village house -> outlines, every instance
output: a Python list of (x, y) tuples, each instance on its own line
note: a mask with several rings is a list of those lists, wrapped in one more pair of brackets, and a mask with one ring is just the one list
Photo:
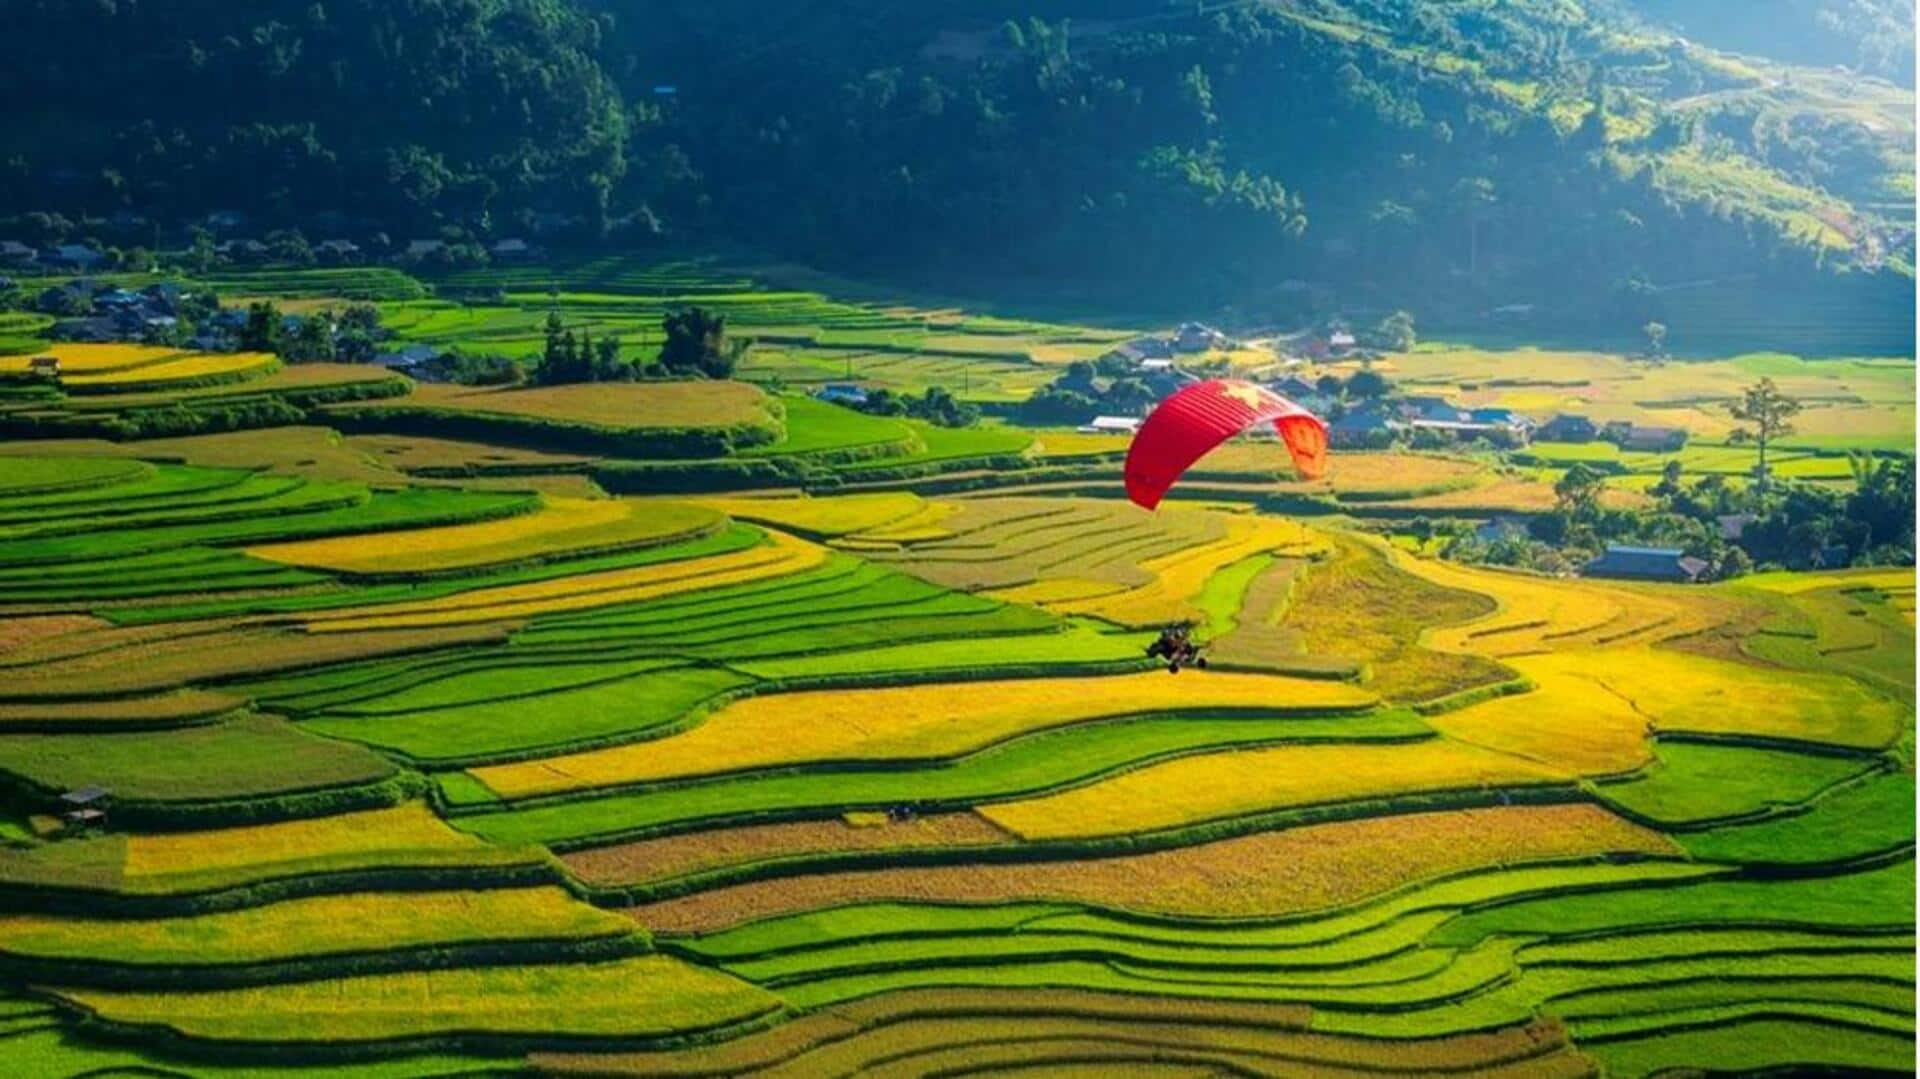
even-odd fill
[(1505, 425), (1531, 434), (1537, 426), (1532, 419), (1505, 408), (1478, 408), (1468, 410), (1468, 417), (1472, 422), (1490, 424)]
[(1133, 339), (1117, 346), (1103, 355), (1101, 359), (1116, 359), (1137, 367), (1146, 361), (1158, 359), (1171, 360), (1175, 354), (1173, 344), (1169, 339), (1147, 336)]
[(157, 282), (142, 289), (140, 295), (150, 304), (163, 309), (169, 314), (178, 314), (181, 302), (187, 295), (177, 282)]
[(18, 266), (32, 264), (38, 260), (38, 251), (32, 247), (12, 240), (0, 241), (0, 263)]
[(1170, 363), (1163, 369), (1143, 369), (1142, 381), (1155, 397), (1164, 399), (1188, 384), (1200, 381), (1199, 376), (1182, 370)]
[(1593, 442), (1599, 431), (1591, 420), (1584, 416), (1569, 414), (1558, 414), (1535, 431), (1535, 436), (1539, 441), (1574, 443)]
[(863, 387), (849, 383), (830, 383), (814, 393), (816, 398), (825, 402), (860, 407), (868, 402), (868, 393)]
[(426, 344), (413, 344), (395, 351), (381, 354), (375, 357), (373, 362), (378, 365), (388, 367), (405, 367), (430, 362), (441, 357), (442, 351), (434, 346)]
[(1468, 420), (1455, 420), (1416, 418), (1406, 424), (1410, 430), (1428, 432), (1457, 441), (1482, 439), (1504, 448), (1514, 448), (1528, 443), (1527, 429), (1504, 423), (1481, 423)]
[(1178, 327), (1173, 338), (1173, 347), (1178, 352), (1193, 353), (1230, 347), (1231, 342), (1227, 335), (1217, 329), (1198, 322), (1185, 322)]
[(1688, 583), (1697, 583), (1710, 567), (1705, 560), (1689, 556), (1679, 549), (1609, 544), (1603, 554), (1586, 564), (1582, 572), (1583, 576)]
[(1079, 427), (1079, 432), (1093, 434), (1136, 434), (1143, 421), (1137, 417), (1108, 416), (1102, 415), (1093, 418), (1090, 422)]
[(346, 263), (355, 260), (360, 254), (361, 250), (358, 244), (346, 239), (329, 239), (315, 246), (315, 253), (321, 260), (336, 263)]
[(423, 259), (437, 255), (446, 250), (447, 244), (443, 241), (435, 239), (421, 239), (410, 241), (405, 250), (405, 257), (411, 260)]
[(1507, 515), (1500, 515), (1483, 522), (1474, 529), (1474, 537), (1478, 542), (1489, 545), (1500, 542), (1515, 541), (1522, 541), (1530, 538), (1531, 532), (1527, 521), (1523, 518)]
[(489, 253), (496, 260), (506, 262), (523, 262), (538, 258), (542, 252), (540, 248), (520, 238), (514, 237), (499, 240), (490, 247)]
[(1603, 435), (1606, 440), (1615, 442), (1624, 450), (1640, 452), (1674, 452), (1685, 448), (1689, 433), (1682, 428), (1669, 427), (1624, 425), (1611, 425)]
[(435, 366), (444, 356), (443, 350), (428, 344), (414, 344), (394, 351), (375, 355), (369, 362), (373, 365), (423, 381), (441, 381)]
[(1430, 395), (1417, 395), (1401, 398), (1397, 404), (1401, 418), (1411, 422), (1417, 421), (1456, 425), (1470, 422), (1470, 417), (1466, 411), (1442, 397)]
[(49, 287), (38, 294), (35, 301), (35, 307), (42, 312), (57, 314), (91, 310), (95, 294), (102, 289), (98, 283), (83, 279), (73, 279), (61, 285)]
[(1276, 393), (1298, 402), (1307, 397), (1316, 395), (1318, 390), (1315, 384), (1297, 375), (1291, 375), (1267, 383), (1267, 387)]
[(226, 241), (216, 246), (215, 250), (218, 255), (229, 260), (251, 262), (264, 260), (269, 253), (269, 248), (263, 242), (249, 238)]
[(1336, 358), (1351, 355), (1358, 347), (1357, 337), (1348, 330), (1340, 329), (1330, 333), (1326, 340), (1326, 346), (1327, 354)]
[(41, 260), (51, 265), (72, 269), (83, 273), (91, 271), (99, 267), (107, 261), (107, 255), (98, 249), (84, 244), (65, 244), (52, 249), (42, 254)]
[(50, 339), (76, 343), (110, 343), (120, 338), (121, 332), (115, 320), (107, 317), (89, 316), (58, 321), (45, 332)]
[(1717, 516), (1716, 520), (1721, 538), (1729, 542), (1736, 542), (1741, 539), (1747, 526), (1759, 520), (1755, 514), (1748, 512)]
[(1296, 375), (1291, 375), (1266, 383), (1266, 387), (1272, 391), (1315, 414), (1324, 417), (1337, 404), (1334, 398), (1320, 391), (1314, 383)]
[(56, 377), (60, 370), (60, 362), (58, 357), (53, 355), (40, 355), (29, 359), (29, 372), (37, 376), (48, 377)]
[(1389, 416), (1385, 409), (1377, 405), (1370, 405), (1351, 411), (1329, 424), (1329, 443), (1336, 448), (1374, 448), (1387, 444), (1401, 425)]
[(120, 287), (112, 287), (95, 295), (94, 302), (96, 307), (109, 309), (130, 308), (138, 305), (142, 298), (139, 293)]

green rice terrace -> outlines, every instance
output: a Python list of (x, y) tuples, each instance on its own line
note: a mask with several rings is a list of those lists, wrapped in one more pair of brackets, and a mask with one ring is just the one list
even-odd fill
[[(537, 356), (549, 312), (650, 355), (667, 312), (698, 302), (755, 342), (734, 379), (502, 387), (420, 382), (373, 366), (128, 345), (48, 345), (33, 322), (7, 322), (2, 373), (55, 354), (58, 377), (0, 380), (0, 1056), (19, 1076), (568, 1075), (1646, 1076), (1675, 1069), (1909, 1071), (1915, 1052), (1914, 570), (1872, 566), (1668, 584), (1522, 572), (1437, 558), (1409, 524), (1548, 514), (1576, 465), (1602, 474), (1601, 506), (1644, 508), (1666, 469), (1742, 484), (1752, 464), (1719, 403), (1765, 372), (1807, 402), (1772, 459), (1783, 477), (1850, 490), (1858, 451), (1912, 455), (1912, 361), (1747, 356), (1652, 364), (1609, 354), (1428, 346), (1379, 361), (1406, 389), (1497, 407), (1686, 426), (1694, 438), (1677, 454), (1543, 441), (1512, 455), (1455, 448), (1335, 449), (1326, 479), (1300, 479), (1271, 440), (1226, 444), (1150, 514), (1121, 495), (1126, 436), (1017, 425), (1009, 406), (1132, 333), (786, 290), (715, 260), (589, 259), (416, 278), (396, 270), (222, 270), (222, 294), (374, 304), (401, 341)], [(849, 410), (809, 391), (840, 381), (917, 393), (938, 385), (989, 411), (970, 427)], [(1167, 622), (1191, 622), (1213, 662), (1175, 676), (1143, 651)], [(1248, 349), (1213, 358), (1249, 372)]]

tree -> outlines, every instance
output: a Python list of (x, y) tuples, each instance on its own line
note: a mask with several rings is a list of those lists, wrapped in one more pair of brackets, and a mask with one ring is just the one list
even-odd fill
[(330, 361), (336, 358), (336, 350), (330, 318), (324, 315), (316, 314), (300, 319), (292, 335), (282, 335), (278, 352), (286, 360), (297, 363)]
[[(1056, 384), (1050, 384), (1033, 393), (1018, 409), (1023, 421), (1038, 424), (1069, 423), (1083, 423), (1092, 417), (1099, 406), (1092, 398), (1083, 393), (1061, 387)], [(870, 406), (874, 396), (887, 391), (877, 390), (868, 396)], [(876, 411), (870, 407), (866, 411)]]
[(534, 382), (543, 385), (557, 385), (588, 381), (591, 373), (589, 366), (581, 363), (580, 345), (571, 330), (566, 329), (557, 312), (550, 312), (544, 327), (544, 350), (534, 372)]
[(943, 386), (930, 386), (917, 401), (908, 398), (908, 411), (910, 415), (946, 427), (969, 427), (978, 420), (979, 410), (975, 406), (958, 401)]
[(907, 403), (889, 389), (884, 387), (873, 389), (868, 395), (862, 410), (876, 415), (889, 416), (905, 415), (909, 409)]
[(1576, 463), (1555, 482), (1554, 491), (1559, 509), (1575, 519), (1591, 518), (1598, 506), (1598, 501), (1605, 485), (1605, 475), (1583, 463)]
[(697, 305), (664, 315), (663, 326), (665, 336), (658, 359), (670, 373), (681, 375), (702, 374), (712, 378), (729, 378), (744, 350), (730, 347), (727, 339), (725, 315), (711, 313)]
[(1382, 375), (1370, 369), (1363, 369), (1350, 377), (1345, 384), (1345, 390), (1351, 396), (1369, 400), (1373, 400), (1386, 396), (1392, 389), (1391, 383)]
[(1416, 342), (1414, 319), (1409, 311), (1397, 310), (1381, 320), (1374, 329), (1373, 336), (1379, 347), (1390, 351), (1405, 352), (1413, 350)]
[(179, 260), (181, 267), (191, 273), (203, 273), (217, 263), (218, 258), (213, 236), (207, 229), (195, 226), (189, 230), (190, 241), (188, 249)]
[(1497, 201), (1494, 184), (1485, 177), (1467, 177), (1456, 182), (1450, 192), (1450, 199), (1457, 211), (1467, 221), (1469, 234), (1469, 255), (1468, 270), (1469, 276), (1477, 276), (1479, 261), (1478, 255), (1481, 224), (1489, 210)]
[(614, 381), (626, 377), (630, 377), (631, 367), (622, 361), (620, 355), (620, 342), (618, 338), (610, 336), (600, 339), (594, 353), (595, 381)]
[(1668, 333), (1667, 325), (1658, 321), (1649, 321), (1641, 328), (1648, 342), (1648, 355), (1656, 358), (1665, 357), (1665, 343)]
[(1768, 488), (1770, 479), (1767, 457), (1768, 447), (1777, 439), (1795, 433), (1790, 419), (1802, 409), (1801, 403), (1781, 393), (1770, 378), (1763, 378), (1729, 406), (1730, 415), (1748, 425), (1733, 430), (1728, 441), (1735, 444), (1754, 443), (1758, 450), (1758, 461), (1755, 472), (1757, 488), (1764, 491)]
[(1114, 381), (1100, 397), (1102, 407), (1115, 414), (1122, 415), (1139, 413), (1156, 402), (1158, 396), (1139, 378), (1122, 378)]
[(239, 346), (244, 351), (279, 354), (283, 330), (281, 314), (271, 301), (259, 301), (249, 304), (246, 321), (239, 334)]
[(1681, 482), (1683, 475), (1683, 467), (1679, 459), (1669, 459), (1663, 466), (1660, 481), (1649, 489), (1649, 493), (1662, 498), (1671, 499), (1682, 493)]
[(1916, 489), (1914, 460), (1907, 457), (1874, 459), (1864, 455), (1851, 455), (1850, 462), (1856, 485), (1845, 506), (1845, 516), (1867, 528), (1868, 543), (1874, 546), (1904, 550), (1910, 555), (1914, 544), (1915, 496)]
[(269, 249), (269, 257), (276, 262), (300, 266), (309, 266), (315, 263), (315, 254), (304, 236), (299, 230), (277, 230), (268, 234), (265, 241)]

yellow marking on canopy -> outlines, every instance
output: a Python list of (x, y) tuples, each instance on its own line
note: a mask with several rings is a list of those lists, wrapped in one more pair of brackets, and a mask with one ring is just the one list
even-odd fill
[(1236, 399), (1247, 405), (1251, 409), (1258, 411), (1265, 402), (1265, 394), (1261, 388), (1250, 384), (1224, 385), (1219, 392), (1223, 396)]

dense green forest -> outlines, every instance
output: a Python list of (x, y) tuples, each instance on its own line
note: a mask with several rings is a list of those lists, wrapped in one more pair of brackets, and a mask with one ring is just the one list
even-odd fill
[(0, 56), (16, 88), (32, 87), (30, 100), (16, 101), (0, 131), (0, 205), (68, 212), (130, 210), (152, 218), (230, 208), (295, 225), (328, 210), (403, 228), (443, 220), (476, 222), (490, 211), (552, 205), (583, 213), (607, 207), (625, 168), (625, 105), (600, 63), (602, 24), (566, 0), (168, 0), (7, 0)]
[[(743, 242), (796, 259), (978, 288), (1067, 280), (1092, 294), (1200, 298), (1270, 318), (1296, 317), (1328, 302), (1462, 313), (1525, 304), (1618, 328), (1664, 313), (1655, 299), (1668, 286), (1737, 278), (1879, 302), (1912, 292), (1912, 39), (1888, 33), (1913, 17), (1886, 0), (1793, 0), (1727, 27), (1674, 30), (1710, 6), (1666, 0), (1524, 0), (1494, 5), (1443, 0), (941, 0), (768, 5), (761, 0), (269, 0), (240, 5), (204, 0), (6, 0), (10, 27), (0, 57), (35, 97), (0, 130), (0, 205), (79, 219), (133, 210), (159, 221), (228, 207), (313, 232), (315, 219), (417, 236), (450, 226), (496, 237), (544, 223), (580, 242)], [(63, 231), (45, 213), (19, 225), (28, 232)]]

